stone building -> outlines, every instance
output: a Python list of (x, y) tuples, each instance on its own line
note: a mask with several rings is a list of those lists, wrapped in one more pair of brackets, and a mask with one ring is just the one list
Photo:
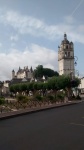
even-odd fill
[(68, 41), (67, 36), (68, 35), (64, 34), (64, 38), (60, 45), (59, 47), (58, 45), (58, 59), (59, 71), (59, 75), (66, 74), (67, 75), (72, 73), (74, 75), (75, 74), (74, 63), (74, 47), (73, 42)]
[(12, 79), (25, 79), (23, 78), (27, 79), (31, 79), (33, 76), (33, 71), (32, 66), (29, 70), (28, 67), (29, 66), (25, 67), (22, 69), (19, 67), (18, 72), (17, 70), (16, 74), (14, 70), (12, 70)]
[(2, 91), (2, 95), (9, 95), (10, 91), (9, 88), (10, 82), (11, 81), (7, 80), (3, 82)]
[(81, 84), (80, 82), (79, 89), (81, 90), (81, 94), (84, 94), (84, 77), (82, 77), (81, 79), (80, 77)]
[(2, 93), (3, 82), (0, 81), (0, 95), (1, 97)]

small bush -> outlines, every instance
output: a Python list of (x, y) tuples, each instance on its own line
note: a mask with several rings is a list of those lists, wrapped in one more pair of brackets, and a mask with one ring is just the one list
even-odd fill
[(52, 95), (48, 95), (47, 97), (50, 102), (52, 103), (56, 102), (56, 100), (54, 96)]
[(73, 100), (77, 99), (75, 98), (77, 97), (73, 94), (71, 98)]
[(81, 98), (78, 94), (76, 97), (76, 100), (81, 100)]
[(52, 95), (48, 95), (48, 99), (50, 100), (54, 100), (54, 96)]
[(42, 101), (43, 99), (43, 97), (39, 95), (36, 95), (35, 98), (37, 101)]
[(28, 97), (23, 95), (18, 95), (17, 98), (18, 102), (27, 103), (28, 101)]
[(34, 96), (29, 97), (28, 95), (28, 100), (30, 101), (34, 101)]
[(4, 104), (5, 102), (5, 98), (4, 97), (0, 97), (0, 105)]
[(65, 96), (66, 95), (61, 92), (59, 92), (58, 94), (57, 92), (57, 96), (56, 94), (57, 99), (63, 101)]

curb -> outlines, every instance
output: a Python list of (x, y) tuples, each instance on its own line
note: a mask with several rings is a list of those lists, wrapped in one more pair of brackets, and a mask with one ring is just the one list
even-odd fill
[(38, 107), (31, 108), (27, 108), (23, 110), (14, 111), (12, 112), (4, 113), (0, 114), (0, 120), (2, 120), (16, 117), (26, 115), (32, 113), (39, 112), (40, 111), (44, 111), (45, 109), (45, 111), (49, 109), (52, 109), (61, 107), (71, 105), (77, 104), (83, 101), (75, 101), (73, 102), (69, 102), (61, 104), (53, 104), (49, 106), (48, 104), (48, 106)]

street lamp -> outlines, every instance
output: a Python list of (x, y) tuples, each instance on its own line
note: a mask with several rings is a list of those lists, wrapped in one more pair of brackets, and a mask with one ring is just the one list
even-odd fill
[[(76, 56), (74, 56), (74, 65), (77, 66), (78, 57)], [(75, 75), (78, 76), (79, 76), (79, 71), (77, 70), (75, 70)]]
[[(74, 71), (73, 73), (70, 69), (71, 73), (70, 71), (70, 81), (71, 89), (70, 98), (69, 96), (70, 100), (72, 97), (72, 92), (73, 94), (72, 90), (72, 87), (76, 86), (75, 85), (76, 80), (75, 79), (75, 75), (79, 76), (79, 71), (77, 69), (76, 71), (74, 67)], [(76, 56), (74, 56), (74, 65), (76, 66), (77, 65), (78, 57)], [(69, 64), (71, 65), (71, 63)], [(71, 66), (69, 67), (71, 68)]]
[[(77, 76), (79, 76), (79, 71), (77, 70), (73, 72), (71, 68), (72, 68), (71, 65), (71, 58), (70, 61), (70, 70), (69, 68), (70, 72), (70, 77), (73, 77), (76, 72)], [(74, 59), (74, 65), (77, 66), (78, 57), (76, 56), (72, 57), (72, 56), (70, 57)], [(64, 58), (67, 58), (67, 54), (65, 52)]]
[[(79, 71), (77, 69), (76, 71), (74, 67), (75, 72), (74, 70), (74, 74), (71, 70), (70, 75), (71, 80), (74, 80), (76, 74), (76, 76), (79, 76)], [(78, 57), (76, 56), (74, 56), (74, 65), (77, 66)], [(71, 69), (71, 66), (70, 67)]]
[(78, 57), (76, 56), (74, 56), (74, 65), (76, 66), (77, 65)]

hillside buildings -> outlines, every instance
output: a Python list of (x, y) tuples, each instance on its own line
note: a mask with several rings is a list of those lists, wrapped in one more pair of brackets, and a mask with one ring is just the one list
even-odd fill
[(29, 70), (28, 65), (26, 68), (25, 66), (22, 70), (19, 66), (18, 72), (17, 70), (16, 74), (14, 70), (12, 70), (12, 79), (24, 79), (22, 78), (31, 79), (33, 76), (33, 71), (32, 66)]
[(12, 79), (10, 80), (5, 81), (0, 83), (0, 95), (3, 94), (1, 95), (5, 94), (7, 94), (11, 91), (9, 91), (9, 86), (12, 84), (21, 83), (25, 82), (29, 82), (33, 80), (34, 80), (33, 77), (33, 70), (31, 66), (30, 70), (27, 65), (26, 67), (25, 67), (22, 69), (19, 67), (18, 71), (16, 73), (13, 69), (12, 72)]

